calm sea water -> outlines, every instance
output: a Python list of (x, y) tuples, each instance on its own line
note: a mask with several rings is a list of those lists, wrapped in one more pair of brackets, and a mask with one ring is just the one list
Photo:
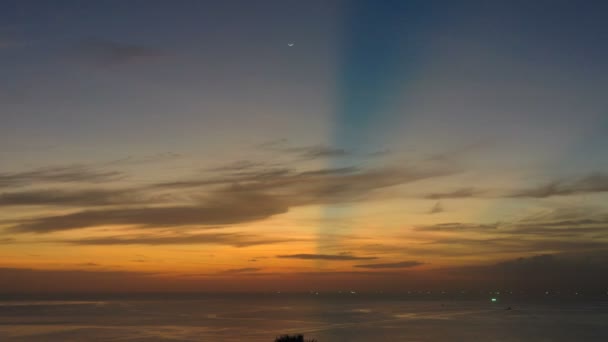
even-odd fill
[[(301, 333), (320, 342), (357, 341), (603, 341), (608, 341), (608, 302), (600, 300), (500, 300), (496, 304), (486, 300), (466, 300), (442, 299), (428, 300), (400, 298), (351, 296), (347, 298), (326, 296), (299, 296), (278, 295), (274, 296), (211, 296), (162, 298), (91, 298), (75, 300), (40, 300), (26, 299), (0, 300), (0, 341), (255, 341), (273, 341), (276, 334)], [(509, 305), (513, 310), (505, 310)]]

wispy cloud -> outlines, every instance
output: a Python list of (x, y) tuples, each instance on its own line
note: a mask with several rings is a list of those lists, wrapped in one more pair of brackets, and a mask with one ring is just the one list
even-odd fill
[(463, 223), (459, 223), (443, 223), (431, 225), (418, 226), (414, 227), (414, 230), (419, 231), (444, 231), (448, 232), (463, 231), (467, 231), (486, 232), (494, 230), (498, 227), (498, 224), (481, 224)]
[(381, 149), (383, 150), (379, 150), (371, 152), (366, 155), (369, 157), (381, 157), (389, 155), (391, 153), (390, 149)]
[(430, 253), (458, 255), (465, 253), (485, 254), (496, 253), (549, 253), (583, 251), (588, 251), (608, 248), (608, 215), (594, 210), (581, 210), (557, 209), (552, 211), (535, 214), (514, 221), (490, 224), (484, 223), (445, 223), (413, 227), (415, 231), (432, 233), (437, 232), (445, 233), (438, 237), (432, 237), (426, 236), (420, 244), (407, 246), (414, 249), (421, 248), (417, 253), (424, 253), (426, 244)]
[(294, 239), (280, 238), (274, 238), (250, 234), (236, 233), (207, 233), (203, 234), (151, 234), (127, 235), (80, 239), (62, 240), (55, 242), (65, 243), (73, 245), (191, 245), (203, 245), (207, 244), (216, 245), (224, 245), (242, 248), (251, 246), (283, 243), (296, 241)]
[(307, 260), (320, 260), (341, 261), (364, 260), (370, 260), (377, 259), (377, 257), (364, 257), (356, 256), (348, 254), (293, 254), (289, 255), (277, 255), (278, 258), (298, 259)]
[(95, 267), (100, 266), (99, 264), (91, 262), (88, 262), (79, 264), (81, 266)]
[(241, 193), (237, 196), (219, 196), (212, 202), (196, 206), (148, 207), (90, 210), (62, 215), (46, 216), (18, 221), (8, 230), (12, 232), (22, 232), (45, 233), (57, 231), (77, 229), (107, 225), (132, 225), (144, 228), (156, 228), (174, 226), (232, 224), (260, 220), (275, 215), (287, 212), (288, 207), (273, 198), (262, 195)]
[(608, 175), (601, 172), (596, 172), (585, 176), (571, 179), (553, 180), (541, 185), (512, 191), (507, 190), (501, 191), (492, 191), (476, 189), (469, 187), (443, 192), (430, 193), (422, 196), (424, 198), (437, 200), (444, 199), (489, 197), (492, 198), (546, 198), (556, 196), (566, 196), (584, 194), (608, 192)]
[(238, 274), (251, 273), (256, 272), (262, 270), (261, 268), (257, 268), (247, 267), (248, 268), (244, 268), (230, 269), (220, 272), (220, 274)]
[(474, 255), (509, 254), (552, 253), (596, 250), (608, 248), (608, 241), (604, 241), (587, 238), (577, 238), (574, 233), (563, 237), (556, 233), (554, 237), (547, 239), (540, 239), (539, 236), (528, 235), (506, 234), (499, 237), (482, 237), (474, 238), (456, 237), (436, 238), (428, 243), (436, 249), (445, 249), (450, 250), (444, 255)]
[(284, 194), (283, 198), (295, 203), (319, 203), (353, 201), (365, 195), (374, 190), (427, 179), (455, 174), (459, 171), (448, 167), (417, 168), (418, 167), (389, 167), (364, 170), (353, 167), (335, 168), (305, 171), (298, 171), (286, 168), (257, 169), (238, 172), (229, 174), (223, 177), (190, 179), (182, 181), (161, 183), (155, 186), (162, 188), (189, 188), (216, 185), (228, 185), (227, 191), (235, 192), (244, 191), (254, 191), (275, 192)]
[(324, 145), (296, 146), (290, 146), (286, 139), (280, 139), (260, 144), (259, 147), (266, 150), (296, 155), (295, 156), (300, 159), (315, 159), (320, 158), (343, 157), (351, 155), (351, 152), (341, 148)]
[(429, 214), (435, 214), (440, 213), (444, 211), (444, 209), (440, 202), (436, 202), (433, 206), (429, 211)]
[(54, 167), (41, 168), (30, 171), (7, 173), (0, 173), (0, 187), (12, 187), (43, 183), (70, 183), (74, 182), (83, 183), (99, 183), (103, 182), (114, 181), (123, 177), (123, 173), (116, 171), (97, 170), (87, 166), (74, 165), (70, 166)]
[(410, 268), (418, 266), (425, 264), (424, 263), (417, 261), (401, 261), (403, 262), (387, 263), (371, 264), (355, 265), (354, 267), (360, 268), (375, 269), (383, 269), (406, 268)]
[(91, 206), (100, 206), (122, 204), (133, 204), (144, 200), (136, 190), (132, 189), (101, 190), (99, 189), (75, 190), (47, 189), (49, 190), (33, 190), (17, 192), (10, 192), (0, 193), (0, 207), (5, 206), (72, 206), (76, 207)]
[[(174, 226), (235, 224), (260, 220), (285, 213), (292, 207), (305, 205), (350, 202), (363, 200), (375, 190), (431, 178), (453, 174), (455, 170), (445, 169), (422, 169), (401, 167), (361, 171), (355, 168), (324, 169), (298, 172), (287, 169), (255, 170), (213, 178), (204, 178), (150, 185), (141, 190), (152, 191), (157, 190), (176, 191), (182, 189), (194, 190), (198, 187), (213, 186), (202, 194), (205, 200), (190, 205), (170, 206), (153, 206), (86, 210), (60, 215), (55, 215), (24, 219), (13, 222), (9, 230), (13, 232), (30, 232), (43, 233), (108, 225), (131, 225), (149, 228)], [(78, 169), (62, 169), (43, 172), (37, 172), (5, 176), (5, 182), (29, 179), (60, 180), (64, 181), (91, 180), (99, 181), (113, 179), (118, 175), (114, 172), (101, 173)], [(56, 199), (60, 203), (69, 203), (81, 198), (93, 202), (120, 200), (122, 196), (133, 196), (136, 192), (129, 194), (117, 192), (113, 193), (104, 193), (105, 197), (89, 198), (91, 193), (58, 193), (54, 195), (49, 193), (9, 194), (5, 202), (28, 201), (32, 202)]]
[(334, 157), (342, 157), (350, 155), (350, 152), (344, 149), (338, 148), (334, 148), (327, 146), (320, 145), (316, 146), (298, 147), (288, 148), (284, 150), (295, 154), (300, 158), (305, 159), (327, 158)]
[(455, 146), (447, 150), (434, 154), (429, 157), (430, 160), (443, 161), (453, 161), (462, 159), (467, 156), (473, 152), (486, 149), (496, 144), (496, 141), (493, 139), (484, 138), (464, 145), (459, 146)]
[(520, 197), (543, 198), (555, 196), (562, 196), (578, 194), (591, 193), (608, 192), (608, 175), (604, 173), (596, 172), (580, 178), (569, 180), (556, 180), (540, 186), (516, 191), (508, 195), (507, 197)]
[(425, 198), (438, 200), (440, 199), (461, 198), (465, 198), (474, 197), (480, 194), (482, 192), (476, 190), (472, 188), (463, 188), (441, 193), (432, 193), (424, 196)]
[(249, 160), (239, 160), (232, 162), (216, 167), (210, 168), (209, 171), (218, 172), (226, 172), (230, 174), (240, 173), (245, 172), (250, 172), (255, 170), (259, 170), (260, 168), (264, 168), (268, 166), (268, 164), (262, 162), (258, 162)]
[(183, 157), (180, 153), (170, 152), (162, 152), (148, 155), (138, 156), (129, 156), (124, 158), (113, 160), (103, 163), (105, 165), (115, 165), (119, 166), (128, 165), (134, 165), (151, 163), (166, 162), (173, 161), (179, 159)]

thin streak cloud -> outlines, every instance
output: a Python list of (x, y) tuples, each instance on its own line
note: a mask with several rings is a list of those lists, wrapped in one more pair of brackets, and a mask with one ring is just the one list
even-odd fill
[[(101, 189), (75, 190), (47, 189), (49, 190), (33, 190), (17, 192), (10, 192), (0, 193), (0, 207), (5, 206), (70, 206), (75, 207), (116, 205), (120, 204), (129, 205), (144, 201), (144, 197), (136, 192), (138, 190), (130, 189), (102, 190)], [(152, 202), (148, 198), (147, 203)]]
[(14, 187), (45, 183), (100, 183), (114, 181), (118, 180), (124, 177), (123, 173), (116, 171), (106, 171), (96, 170), (86, 166), (73, 165), (71, 166), (51, 167), (35, 169), (36, 170), (8, 173), (0, 173), (0, 188), (5, 187)]
[(59, 240), (54, 242), (73, 245), (92, 246), (135, 245), (223, 245), (241, 248), (260, 245), (267, 245), (284, 243), (296, 241), (295, 239), (279, 238), (273, 238), (251, 234), (237, 233), (207, 233), (203, 234), (191, 234), (169, 235), (156, 234), (111, 236), (107, 237), (91, 238), (64, 240)]
[(116, 208), (101, 210), (91, 210), (62, 215), (48, 216), (38, 218), (26, 219), (17, 222), (8, 230), (17, 233), (47, 233), (57, 231), (79, 229), (107, 225), (132, 225), (144, 228), (156, 228), (176, 226), (201, 225), (205, 226), (227, 224), (233, 224), (261, 220), (269, 217), (287, 212), (288, 207), (267, 196), (246, 194), (238, 197), (218, 198), (216, 202), (195, 206)]
[(424, 263), (417, 261), (402, 261), (404, 262), (387, 263), (371, 264), (355, 265), (354, 267), (360, 268), (375, 269), (382, 269), (405, 268), (410, 268), (418, 266), (425, 264)]
[(364, 257), (356, 256), (348, 254), (339, 254), (335, 255), (325, 254), (293, 254), (289, 255), (277, 255), (277, 258), (293, 259), (310, 260), (317, 260), (338, 261), (342, 261), (363, 260), (370, 260), (377, 259), (377, 257)]
[(598, 172), (577, 179), (567, 180), (558, 180), (536, 187), (520, 190), (512, 193), (507, 197), (524, 198), (528, 197), (533, 198), (544, 198), (556, 196), (563, 196), (579, 194), (608, 192), (608, 175), (604, 173)]

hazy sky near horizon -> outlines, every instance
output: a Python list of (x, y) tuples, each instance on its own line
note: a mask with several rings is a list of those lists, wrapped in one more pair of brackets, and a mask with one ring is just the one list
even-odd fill
[(73, 291), (134, 289), (275, 290), (277, 279), (283, 279), (285, 290), (307, 287), (375, 289), (477, 284), (480, 278), (497, 284), (506, 272), (533, 272), (559, 286), (588, 286), (608, 260), (608, 85), (607, 2), (591, 1), (264, 1), (0, 1), (0, 292), (23, 290)]

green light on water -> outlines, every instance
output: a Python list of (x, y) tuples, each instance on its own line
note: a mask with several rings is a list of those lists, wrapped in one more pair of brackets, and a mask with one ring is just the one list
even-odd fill
[(497, 302), (497, 298), (491, 298), (492, 303), (493, 302)]

